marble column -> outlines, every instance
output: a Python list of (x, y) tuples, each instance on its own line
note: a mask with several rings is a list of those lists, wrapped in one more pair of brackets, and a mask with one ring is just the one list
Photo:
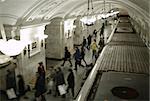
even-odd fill
[(46, 57), (49, 58), (58, 59), (62, 59), (64, 55), (64, 26), (63, 22), (64, 23), (62, 18), (58, 17), (53, 19), (52, 19), (50, 24), (46, 26), (45, 32), (44, 33), (48, 35), (48, 37), (46, 41)]
[(83, 40), (83, 35), (82, 28), (82, 24), (79, 17), (77, 17), (77, 19), (75, 21), (76, 29), (75, 27), (74, 40), (74, 45), (81, 45)]

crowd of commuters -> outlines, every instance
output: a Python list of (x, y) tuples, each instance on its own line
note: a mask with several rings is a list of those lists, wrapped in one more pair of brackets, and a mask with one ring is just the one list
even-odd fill
[[(55, 67), (50, 67), (50, 72), (51, 72), (48, 78), (46, 80), (46, 72), (44, 67), (43, 62), (39, 62), (36, 74), (36, 80), (34, 90), (35, 88), (35, 95), (34, 93), (35, 99), (35, 101), (46, 101), (45, 94), (51, 94), (55, 97), (60, 96), (63, 98), (65, 98), (67, 93), (68, 93), (71, 91), (72, 98), (76, 97), (75, 96), (75, 90), (74, 92), (75, 84), (75, 78), (73, 69), (76, 73), (78, 70), (78, 68), (82, 67), (86, 69), (85, 79), (87, 78), (95, 63), (99, 53), (102, 49), (104, 46), (104, 40), (101, 36), (98, 44), (97, 46), (96, 39), (97, 33), (96, 28), (93, 32), (93, 35), (89, 35), (86, 40), (85, 36), (83, 37), (83, 41), (81, 46), (75, 47), (75, 50), (73, 54), (72, 55), (67, 46), (64, 50), (64, 55), (63, 62), (60, 66), (64, 66), (67, 60), (70, 64), (70, 69), (68, 69), (68, 75), (66, 79), (65, 81), (65, 79), (63, 71), (62, 72), (61, 67), (53, 68)], [(25, 95), (26, 91), (28, 91), (26, 88), (24, 80), (22, 75), (18, 75), (17, 86), (18, 84), (18, 89), (16, 92), (16, 82), (14, 82), (15, 78), (15, 75), (9, 70), (7, 70), (6, 81), (6, 89), (8, 89), (13, 88), (15, 93), (16, 93), (18, 99), (20, 99), (21, 96)], [(89, 51), (91, 50), (92, 52), (92, 59), (96, 59), (94, 63), (92, 62), (88, 64), (88, 63), (85, 58), (86, 53), (88, 53), (85, 51)], [(102, 34), (103, 32), (104, 26), (102, 26), (102, 31), (101, 29), (100, 36), (104, 35)], [(75, 61), (73, 66), (72, 60), (72, 56)], [(84, 61), (84, 65), (82, 64)]]
[[(40, 63), (39, 64), (37, 75), (37, 79), (35, 87), (36, 92), (35, 93), (35, 97), (41, 101), (46, 101), (44, 95), (46, 88), (45, 82), (47, 81), (47, 94), (50, 94), (54, 96), (55, 97), (60, 96), (63, 98), (65, 98), (67, 93), (68, 93), (71, 91), (72, 98), (76, 97), (75, 96), (75, 90), (74, 92), (75, 84), (75, 78), (73, 70), (78, 71), (78, 68), (82, 67), (86, 69), (85, 78), (82, 79), (86, 79), (88, 76), (93, 67), (95, 62), (94, 63), (87, 63), (85, 58), (86, 52), (91, 50), (92, 52), (92, 59), (96, 59), (94, 60), (96, 61), (97, 58), (100, 50), (101, 49), (104, 47), (104, 43), (103, 38), (100, 38), (100, 40), (98, 44), (96, 42), (97, 31), (95, 30), (94, 29), (93, 35), (89, 35), (87, 38), (83, 37), (83, 41), (81, 46), (76, 46), (75, 49), (74, 53), (72, 55), (71, 53), (68, 48), (69, 47), (65, 47), (64, 51), (64, 55), (63, 62), (61, 65), (62, 66), (64, 66), (67, 61), (70, 63), (70, 69), (68, 69), (68, 75), (66, 79), (65, 81), (65, 79), (63, 71), (62, 72), (61, 67), (53, 68), (55, 67), (50, 67), (51, 74), (47, 80), (45, 80), (45, 72), (44, 67), (42, 62)], [(73, 65), (72, 61), (72, 57), (75, 60), (74, 65)], [(73, 67), (71, 66), (75, 66)]]
[[(92, 59), (95, 59), (96, 62), (96, 60), (98, 56), (98, 52), (101, 51), (102, 47), (104, 47), (104, 42), (102, 38), (101, 37), (98, 45), (96, 42), (97, 31), (95, 30), (94, 29), (93, 35), (89, 35), (87, 38), (87, 40), (84, 36), (83, 39), (82, 46), (76, 46), (73, 54), (69, 51), (68, 47), (65, 47), (64, 51), (64, 55), (63, 62), (61, 65), (61, 66), (65, 66), (65, 62), (66, 64), (67, 60), (70, 64), (70, 69), (68, 69), (68, 75), (65, 81), (63, 70), (62, 72), (61, 67), (56, 67), (58, 68), (50, 67), (53, 68), (49, 71), (51, 71), (51, 75), (49, 76), (48, 85), (48, 93), (46, 94), (51, 94), (56, 97), (58, 96), (62, 96), (60, 97), (65, 98), (67, 93), (71, 92), (72, 98), (76, 97), (75, 96), (75, 90), (74, 92), (75, 84), (75, 78), (73, 69), (76, 73), (78, 70), (78, 68), (82, 67), (86, 69), (85, 77), (82, 79), (86, 79), (88, 76), (93, 67), (95, 62), (94, 63), (88, 63), (85, 58), (86, 52), (91, 50), (92, 52)], [(73, 66), (72, 59), (74, 59), (74, 64)]]

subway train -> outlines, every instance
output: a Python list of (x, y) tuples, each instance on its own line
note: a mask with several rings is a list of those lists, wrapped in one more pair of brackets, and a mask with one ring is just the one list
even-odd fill
[(129, 100), (136, 101), (149, 101), (149, 50), (140, 37), (140, 35), (134, 30), (134, 26), (132, 24), (132, 20), (129, 16), (125, 16), (123, 17), (119, 17), (119, 19), (106, 44), (99, 56), (94, 67), (89, 75), (75, 101), (131, 101)]

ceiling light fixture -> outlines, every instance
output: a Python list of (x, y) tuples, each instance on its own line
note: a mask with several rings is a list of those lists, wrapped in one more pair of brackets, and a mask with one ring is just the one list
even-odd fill
[(116, 11), (112, 10), (109, 12), (106, 11), (106, 1), (104, 0), (103, 5), (103, 12), (102, 13), (98, 15), (98, 19), (105, 19), (114, 15), (118, 14), (119, 12), (120, 11)]
[(11, 39), (7, 41), (2, 41), (1, 39), (0, 47), (0, 51), (4, 54), (8, 56), (14, 56), (18, 55), (22, 52), (25, 47), (25, 43), (24, 43), (20, 41), (18, 41), (14, 39)]
[(1, 0), (1, 2), (7, 1), (5, 0)]
[(0, 24), (1, 31), (2, 39), (0, 39), (0, 51), (4, 54), (8, 56), (14, 56), (18, 55), (22, 52), (26, 45), (27, 44), (20, 40), (11, 39), (7, 41), (5, 31), (3, 25), (4, 24)]
[[(92, 0), (88, 0), (88, 4), (87, 13), (86, 11), (87, 15), (86, 13), (83, 18), (80, 19), (80, 21), (84, 23), (84, 24), (88, 26), (93, 25), (94, 25), (94, 24), (96, 20), (96, 18), (93, 11), (93, 5)], [(90, 9), (90, 5), (91, 3), (91, 7)]]

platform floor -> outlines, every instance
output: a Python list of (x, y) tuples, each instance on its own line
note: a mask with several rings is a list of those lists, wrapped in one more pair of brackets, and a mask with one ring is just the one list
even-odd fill
[[(75, 76), (75, 97), (77, 96), (81, 88), (85, 81), (85, 76), (87, 68), (88, 67), (78, 67), (77, 73), (76, 71), (73, 71)], [(72, 68), (71, 66), (70, 68), (70, 63), (68, 62), (67, 61), (63, 67), (61, 65), (63, 61), (51, 60), (47, 59), (46, 62), (47, 60), (47, 70), (50, 66), (59, 67), (57, 66), (61, 67), (65, 77), (65, 81), (68, 75), (68, 70), (69, 68), (74, 69), (75, 67), (75, 62), (73, 58), (71, 59), (73, 60), (71, 60), (73, 64)], [(45, 94), (47, 101), (73, 101), (74, 99), (71, 95), (71, 90), (70, 92), (66, 94), (66, 98), (62, 98), (61, 96), (54, 97), (53, 95), (54, 95), (52, 91), (52, 94)], [(86, 48), (86, 52), (85, 59), (87, 63), (88, 64), (93, 63), (91, 62), (96, 61), (92, 59), (92, 50), (87, 50)], [(20, 100), (23, 101), (33, 101), (34, 99), (34, 92), (35, 92), (33, 89), (32, 91), (27, 93), (26, 95), (28, 98), (29, 99), (25, 99), (24, 97)], [(97, 39), (96, 37), (97, 43), (98, 44), (100, 38), (98, 33), (97, 35)], [(109, 27), (105, 28), (110, 30), (108, 31), (112, 31), (109, 28), (111, 27), (109, 26), (107, 26)], [(82, 60), (82, 64), (85, 65), (85, 64)], [(92, 40), (95, 38), (93, 35)]]
[[(85, 79), (86, 67), (82, 68), (84, 67), (78, 67), (77, 73), (76, 71), (72, 71), (74, 72), (75, 80), (75, 95), (76, 97), (79, 92), (83, 83), (84, 83), (84, 79), (83, 81), (84, 77)], [(74, 62), (75, 62), (73, 58), (72, 60), (71, 60), (73, 64), (73, 65), (71, 68), (69, 62), (66, 62), (64, 66), (61, 66), (61, 65), (63, 61), (49, 60), (47, 60), (47, 66), (48, 64), (47, 68), (51, 66), (58, 67), (58, 66), (61, 67), (65, 77), (65, 81), (67, 78), (68, 74), (68, 70), (69, 68), (74, 69)], [(66, 93), (66, 98), (62, 98), (61, 96), (54, 97), (54, 91), (52, 91), (52, 94), (45, 94), (47, 101), (72, 101), (73, 99), (73, 97), (71, 95), (71, 90), (67, 95)], [(20, 100), (23, 101), (33, 101), (34, 99), (34, 92), (35, 92), (33, 89), (32, 91), (27, 93), (26, 95), (28, 98), (29, 99), (25, 99), (24, 97)], [(92, 57), (92, 54), (91, 53), (93, 52), (86, 50), (86, 55), (85, 60), (86, 60), (88, 64), (90, 64), (92, 60), (91, 61)], [(82, 60), (82, 64), (85, 65), (83, 61)]]

